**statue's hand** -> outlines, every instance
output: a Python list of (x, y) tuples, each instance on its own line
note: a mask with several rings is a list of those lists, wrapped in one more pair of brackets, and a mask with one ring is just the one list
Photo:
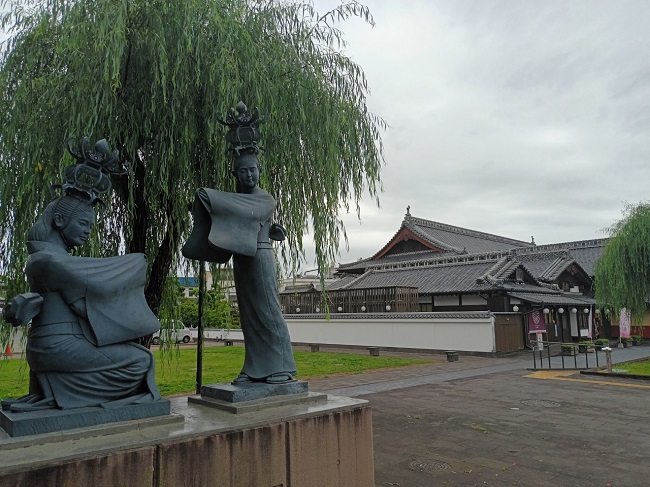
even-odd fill
[(11, 299), (5, 308), (3, 315), (5, 321), (15, 326), (26, 325), (39, 313), (44, 299), (39, 294), (30, 292), (18, 295)]
[(285, 240), (287, 234), (286, 230), (281, 224), (273, 223), (269, 231), (269, 238), (275, 241), (281, 241)]

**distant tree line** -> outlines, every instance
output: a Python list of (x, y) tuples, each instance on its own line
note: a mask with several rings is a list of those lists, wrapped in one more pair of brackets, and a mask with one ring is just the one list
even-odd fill
[[(203, 324), (204, 328), (240, 328), (239, 313), (237, 308), (234, 303), (229, 302), (222, 290), (218, 286), (214, 289), (210, 290), (206, 292), (203, 304)], [(198, 327), (199, 318), (198, 299), (198, 290), (194, 289), (190, 291), (191, 297), (183, 297), (183, 288), (179, 286), (179, 304), (178, 311), (179, 317), (187, 327)]]

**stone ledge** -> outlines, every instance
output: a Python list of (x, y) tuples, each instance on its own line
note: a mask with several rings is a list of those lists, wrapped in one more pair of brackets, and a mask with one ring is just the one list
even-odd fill
[(240, 414), (260, 411), (264, 409), (289, 405), (295, 405), (307, 403), (321, 403), (327, 401), (327, 395), (323, 393), (300, 393), (268, 397), (234, 403), (230, 402), (203, 396), (188, 396), (188, 402), (215, 408), (235, 414)]
[(294, 381), (280, 384), (269, 384), (261, 382), (251, 382), (238, 384), (224, 383), (217, 383), (201, 387), (201, 396), (207, 398), (215, 399), (231, 403), (255, 400), (269, 397), (304, 393), (308, 392), (308, 381)]
[(6, 433), (0, 430), (0, 451), (2, 451), (60, 442), (65, 441), (72, 441), (92, 437), (102, 437), (135, 431), (140, 431), (147, 428), (183, 423), (185, 418), (181, 415), (172, 413), (167, 415), (147, 418), (136, 420), (116, 422), (103, 425), (93, 426), (49, 433), (20, 436), (12, 438)]
[[(35, 485), (88, 485), (95, 487), (113, 487), (118, 484), (133, 487), (193, 487), (197, 485), (256, 486), (300, 485), (304, 487), (319, 487), (326, 485), (369, 487), (374, 486), (371, 411), (368, 401), (327, 395), (327, 401), (285, 405), (237, 415), (189, 402), (187, 396), (171, 398), (172, 413), (182, 415), (184, 421), (143, 428), (133, 428), (102, 436), (86, 436), (80, 439), (64, 438), (57, 442), (4, 450), (0, 455), (0, 484), (15, 487), (31, 487)], [(0, 437), (0, 444), (22, 440)]]
[(118, 422), (137, 420), (154, 417), (169, 415), (171, 411), (170, 401), (165, 398), (154, 402), (139, 404), (134, 404), (113, 408), (91, 407), (68, 409), (48, 409), (39, 411), (23, 412), (0, 411), (0, 427), (6, 431), (9, 436), (16, 437), (64, 431), (79, 428), (89, 427)]

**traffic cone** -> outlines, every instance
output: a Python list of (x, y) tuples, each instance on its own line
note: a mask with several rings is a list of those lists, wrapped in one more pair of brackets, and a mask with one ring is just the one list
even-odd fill
[(5, 355), (7, 356), (11, 356), (12, 354), (11, 345), (9, 344), (7, 344)]

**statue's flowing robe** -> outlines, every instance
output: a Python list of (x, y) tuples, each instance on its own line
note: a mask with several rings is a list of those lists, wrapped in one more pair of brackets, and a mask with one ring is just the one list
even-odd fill
[(131, 341), (157, 331), (161, 325), (149, 308), (144, 297), (147, 263), (143, 253), (106, 258), (73, 257), (66, 253), (64, 249), (46, 242), (28, 242), (29, 256), (26, 267), (27, 278), (32, 291), (40, 294), (44, 300), (40, 312), (33, 320), (29, 333), (26, 351), (32, 377), (38, 382), (30, 386), (30, 392), (37, 392), (46, 397), (53, 397), (60, 408), (70, 408), (101, 405), (106, 407), (154, 401), (160, 398), (154, 375), (154, 358), (149, 350)]
[(257, 188), (254, 194), (229, 193), (207, 188), (199, 188), (193, 208), (194, 226), (193, 231), (183, 249), (183, 255), (188, 258), (223, 263), (233, 256), (233, 266), (241, 324), (245, 342), (245, 360), (242, 373), (253, 379), (260, 380), (278, 373), (297, 374), (287, 325), (282, 314), (277, 287), (277, 269), (274, 252), (269, 241), (269, 231), (276, 201), (265, 191)]

